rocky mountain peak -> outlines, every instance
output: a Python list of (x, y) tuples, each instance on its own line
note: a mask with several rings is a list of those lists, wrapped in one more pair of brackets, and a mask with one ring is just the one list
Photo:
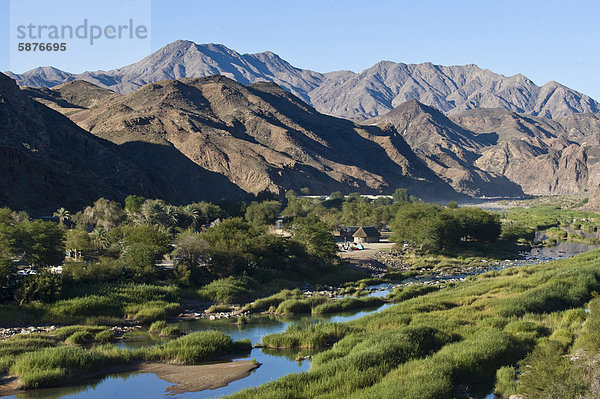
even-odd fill
[(109, 71), (86, 72), (76, 75), (54, 69), (40, 68), (19, 75), (8, 74), (22, 86), (51, 87), (76, 79), (85, 80), (120, 93), (129, 93), (148, 83), (169, 79), (223, 75), (245, 84), (261, 81), (272, 81), (313, 106), (320, 112), (354, 120), (368, 119), (388, 112), (405, 101), (416, 99), (449, 115), (480, 107), (490, 108), (501, 107), (516, 112), (557, 119), (575, 112), (600, 112), (599, 104), (591, 98), (552, 81), (540, 87), (521, 74), (508, 77), (481, 68), (474, 64), (447, 66), (436, 65), (430, 62), (411, 64), (381, 61), (359, 73), (340, 71), (323, 74), (294, 67), (274, 53), (268, 51), (255, 54), (241, 54), (221, 44), (196, 44), (187, 40), (178, 40), (165, 46), (136, 63)]

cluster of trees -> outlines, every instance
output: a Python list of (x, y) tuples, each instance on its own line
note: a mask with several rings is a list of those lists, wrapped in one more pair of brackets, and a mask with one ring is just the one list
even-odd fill
[(47, 266), (59, 263), (64, 259), (64, 231), (56, 223), (37, 220), (30, 220), (27, 214), (13, 212), (7, 208), (0, 208), (0, 300), (18, 300), (26, 295), (30, 290), (16, 274), (16, 264), (20, 263)]
[(333, 231), (343, 225), (352, 226), (375, 226), (379, 228), (390, 223), (399, 208), (407, 204), (419, 201), (419, 199), (413, 196), (405, 189), (397, 189), (391, 198), (387, 197), (379, 197), (373, 200), (362, 196), (358, 193), (352, 193), (344, 197), (341, 192), (334, 192), (325, 200), (313, 198), (298, 197), (295, 192), (291, 191), (286, 194), (287, 205), (283, 210), (281, 214), (287, 221), (305, 217), (317, 218), (326, 225), (329, 230)]
[[(82, 283), (95, 283), (127, 280), (141, 283), (168, 282), (186, 286), (204, 284), (213, 279), (234, 275), (248, 275), (260, 280), (276, 278), (305, 279), (337, 263), (337, 247), (331, 232), (343, 225), (387, 225), (406, 205), (418, 201), (405, 190), (397, 190), (392, 198), (367, 199), (356, 193), (345, 197), (339, 192), (332, 193), (327, 199), (300, 197), (290, 190), (282, 202), (266, 194), (258, 196), (256, 201), (249, 203), (226, 201), (215, 203), (202, 202), (176, 206), (154, 199), (147, 199), (134, 195), (127, 197), (123, 204), (101, 198), (75, 215), (62, 207), (54, 213), (55, 221), (32, 220), (26, 213), (0, 209), (0, 282), (5, 300), (21, 298), (17, 300), (50, 299), (60, 292), (60, 284), (72, 286)], [(33, 265), (39, 268), (63, 263), (67, 254), (61, 276), (40, 273), (23, 279), (15, 275), (16, 265)], [(291, 239), (272, 234), (271, 230), (279, 216), (285, 221), (285, 229), (293, 233)], [(173, 261), (173, 269), (156, 267), (165, 258)]]
[[(233, 275), (249, 275), (262, 280), (270, 278), (305, 278), (336, 263), (336, 244), (328, 228), (320, 219), (311, 215), (289, 220), (295, 234), (290, 240), (269, 232), (283, 205), (275, 200), (256, 201), (249, 204), (228, 202), (220, 204), (202, 202), (176, 207), (159, 200), (147, 199), (137, 196), (129, 196), (123, 205), (102, 198), (74, 215), (62, 208), (53, 214), (58, 222), (33, 220), (25, 213), (16, 213), (6, 208), (0, 210), (0, 282), (5, 301), (52, 300), (60, 293), (60, 284), (72, 286), (82, 283), (92, 284), (125, 280), (143, 283), (168, 282), (184, 286), (204, 284), (213, 279)], [(38, 274), (21, 278), (15, 272), (18, 265), (32, 265), (38, 268)], [(62, 276), (55, 276), (43, 271), (43, 266), (60, 265), (65, 261)], [(165, 258), (173, 261), (174, 269), (155, 267)]]
[(473, 207), (459, 207), (454, 204), (445, 207), (436, 204), (420, 203), (406, 204), (399, 208), (391, 224), (393, 234), (392, 239), (398, 243), (407, 242), (414, 248), (427, 252), (434, 252), (456, 248), (468, 241), (475, 241), (485, 243), (495, 242), (499, 238), (501, 231), (501, 224), (499, 215)]

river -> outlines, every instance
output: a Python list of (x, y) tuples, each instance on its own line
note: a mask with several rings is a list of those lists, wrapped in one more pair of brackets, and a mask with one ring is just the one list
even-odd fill
[[(304, 355), (307, 351), (254, 348), (248, 357), (237, 359), (232, 361), (254, 359), (263, 364), (247, 377), (233, 382), (226, 386), (212, 390), (174, 394), (169, 389), (172, 384), (161, 379), (154, 374), (142, 372), (128, 372), (105, 376), (66, 387), (23, 392), (15, 398), (60, 398), (67, 397), (90, 398), (135, 398), (140, 397), (148, 399), (169, 396), (179, 398), (213, 398), (236, 392), (242, 389), (257, 386), (291, 373), (297, 373), (309, 370), (311, 361), (305, 360), (300, 362), (295, 360), (301, 351)], [(295, 323), (311, 323), (321, 321), (344, 322), (356, 319), (375, 312), (379, 312), (392, 305), (385, 304), (375, 308), (323, 316), (306, 315), (288, 318), (259, 316), (250, 318), (247, 324), (238, 327), (231, 319), (210, 320), (206, 319), (179, 322), (181, 329), (191, 331), (219, 330), (229, 334), (233, 340), (248, 339), (254, 344), (258, 344), (263, 336), (284, 331), (289, 326)], [(457, 275), (439, 274), (420, 276), (410, 279), (407, 283), (432, 283), (451, 280), (462, 280), (469, 276), (492, 270), (541, 262), (553, 259), (564, 258), (588, 251), (597, 247), (588, 245), (563, 242), (552, 248), (533, 248), (531, 252), (523, 255), (523, 260), (502, 262), (498, 264), (481, 267), (464, 274)], [(395, 287), (388, 284), (369, 287), (375, 290), (369, 295), (384, 297)], [(122, 341), (118, 346), (131, 348), (153, 343), (152, 341)]]

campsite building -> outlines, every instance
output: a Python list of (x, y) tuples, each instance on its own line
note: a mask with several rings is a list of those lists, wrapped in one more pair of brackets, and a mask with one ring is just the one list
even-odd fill
[(372, 226), (368, 226), (364, 227), (360, 227), (353, 235), (354, 241), (356, 243), (368, 243), (379, 242), (380, 234), (376, 228)]

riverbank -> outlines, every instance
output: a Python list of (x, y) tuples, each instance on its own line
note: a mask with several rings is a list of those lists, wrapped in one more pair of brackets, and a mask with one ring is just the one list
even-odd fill
[[(100, 377), (120, 373), (130, 372), (151, 373), (174, 385), (168, 386), (166, 394), (178, 394), (188, 392), (194, 392), (223, 387), (234, 381), (244, 378), (260, 366), (260, 363), (250, 360), (232, 361), (219, 363), (195, 365), (186, 365), (159, 363), (158, 362), (123, 365), (117, 365), (93, 372), (77, 373), (63, 382), (65, 386), (96, 377)], [(18, 395), (24, 392), (18, 377), (6, 375), (0, 379), (0, 396)], [(44, 389), (35, 391), (43, 395)]]
[[(4, 340), (13, 336), (21, 334), (28, 335), (26, 334), (50, 333), (67, 325), (26, 325), (28, 326), (14, 327), (0, 328), (0, 341)], [(142, 328), (141, 324), (138, 323), (130, 325), (116, 325), (108, 327), (109, 330), (113, 332), (115, 339), (121, 339), (125, 334)]]

